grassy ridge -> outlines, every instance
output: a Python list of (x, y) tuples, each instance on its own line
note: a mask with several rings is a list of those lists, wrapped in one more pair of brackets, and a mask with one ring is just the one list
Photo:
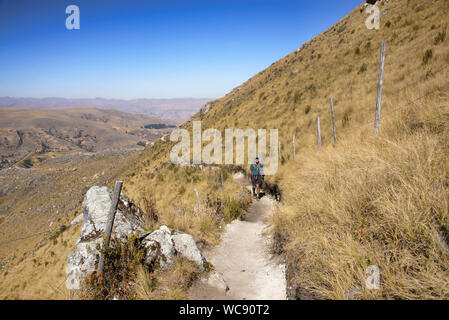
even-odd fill
[[(396, 0), (379, 6), (387, 12), (381, 17), (381, 30), (368, 30), (365, 26), (366, 15), (361, 4), (335, 25), (221, 98), (211, 102), (211, 109), (204, 115), (197, 114), (191, 120), (201, 120), (203, 129), (216, 128), (222, 131), (226, 128), (278, 128), (281, 145), (280, 168), (276, 175), (266, 179), (271, 183), (280, 185), (283, 197), (283, 205), (272, 221), (278, 248), (289, 260), (289, 284), (296, 288), (293, 296), (336, 299), (417, 298), (447, 298), (448, 191), (447, 155), (448, 141), (447, 68), (449, 64), (449, 52), (445, 21), (449, 13), (449, 2), (443, 1)], [(376, 140), (372, 136), (380, 45), (382, 40), (387, 41), (387, 52), (380, 134)], [(381, 271), (381, 290), (365, 290), (366, 268), (370, 265), (378, 265)], [(339, 148), (332, 147), (332, 129), (328, 100), (334, 98)], [(158, 140), (153, 151), (153, 164), (167, 157), (171, 144)], [(321, 121), (323, 152), (317, 151), (315, 119), (318, 115)], [(291, 158), (291, 135), (296, 134), (296, 161)], [(191, 121), (182, 126), (191, 131)]]
[[(380, 6), (388, 12), (381, 17), (381, 30), (367, 30), (364, 22), (367, 17), (361, 4), (335, 25), (258, 74), (222, 98), (212, 101), (210, 111), (203, 115), (197, 114), (191, 120), (201, 120), (203, 129), (216, 128), (222, 131), (226, 128), (279, 128), (281, 147), (280, 170), (267, 181), (280, 185), (283, 197), (282, 206), (272, 220), (278, 250), (289, 258), (289, 283), (296, 287), (295, 296), (336, 299), (359, 298), (448, 298), (448, 178), (448, 83), (449, 47), (446, 35), (449, 4), (448, 0), (396, 0)], [(143, 208), (154, 207), (159, 219), (151, 228), (163, 224), (193, 234), (199, 243), (212, 244), (217, 243), (220, 227), (231, 218), (239, 217), (245, 202), (239, 185), (227, 178), (224, 194), (205, 170), (188, 167), (172, 167), (167, 160), (172, 143), (159, 139), (154, 146), (145, 149), (137, 162), (122, 172), (121, 177), (125, 182), (124, 191)], [(376, 95), (380, 42), (387, 40), (387, 52), (380, 134), (376, 140), (371, 137)], [(137, 276), (142, 286), (137, 289), (140, 297), (166, 298), (185, 297), (185, 292), (151, 291), (151, 279), (162, 279), (164, 274), (147, 275), (139, 271)], [(180, 260), (177, 268), (165, 278), (173, 289), (179, 282), (183, 288), (192, 271)], [(381, 271), (381, 290), (365, 290), (365, 270), (370, 265), (378, 265)], [(328, 101), (331, 96), (334, 102), (339, 143), (337, 148), (332, 147), (332, 131)], [(317, 151), (315, 118), (321, 118), (323, 150)], [(207, 210), (197, 213), (194, 188), (199, 191), (201, 202)], [(296, 160), (291, 159), (291, 135), (296, 134)], [(191, 130), (190, 120), (181, 127)], [(212, 207), (207, 207), (208, 198), (214, 200)], [(217, 199), (228, 205), (217, 206)]]
[[(443, 1), (396, 0), (381, 5), (381, 10), (388, 10), (381, 20), (381, 30), (367, 30), (364, 23), (367, 16), (360, 5), (334, 26), (221, 98), (211, 102), (212, 109), (204, 115), (197, 114), (192, 120), (202, 120), (202, 128), (280, 128), (281, 166), (277, 174), (267, 180), (280, 185), (283, 195), (283, 206), (273, 220), (273, 231), (277, 236), (279, 249), (289, 257), (290, 281), (297, 289), (294, 296), (337, 299), (416, 298), (447, 298), (448, 187), (447, 183), (448, 111), (447, 98), (449, 54), (445, 22), (449, 13), (449, 2)], [(371, 139), (376, 96), (380, 42), (387, 41), (387, 60), (385, 70), (381, 133), (377, 140)], [(365, 290), (366, 268), (370, 265), (379, 265), (381, 272), (381, 290)], [(334, 100), (339, 146), (335, 150), (332, 146), (332, 130), (328, 100), (331, 96)], [(320, 116), (324, 151), (317, 152), (315, 119)], [(296, 134), (297, 159), (293, 162), (291, 154), (291, 135)]]

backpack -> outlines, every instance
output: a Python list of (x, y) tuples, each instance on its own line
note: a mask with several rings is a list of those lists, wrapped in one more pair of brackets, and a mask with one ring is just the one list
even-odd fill
[(261, 170), (261, 164), (260, 162), (257, 164), (252, 164), (250, 168), (251, 172), (255, 171), (253, 170), (256, 169), (257, 169), (257, 175), (262, 175)]

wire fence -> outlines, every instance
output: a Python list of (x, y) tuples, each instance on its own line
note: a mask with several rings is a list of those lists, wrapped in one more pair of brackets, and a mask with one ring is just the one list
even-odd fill
[[(388, 100), (398, 96), (405, 91), (409, 89), (413, 89), (432, 79), (435, 79), (436, 76), (444, 72), (449, 70), (449, 65), (446, 65), (435, 71), (428, 71), (417, 80), (412, 82), (397, 90), (384, 96), (384, 98), (388, 103)], [(404, 108), (444, 90), (449, 88), (449, 82), (444, 83), (446, 84), (437, 87), (414, 99), (399, 104), (393, 109), (384, 108), (382, 111), (382, 119), (387, 120), (394, 119), (390, 116), (399, 111), (404, 110)], [(373, 119), (360, 124), (354, 124), (348, 127), (338, 130), (337, 134), (345, 133), (351, 130), (364, 127), (368, 125), (374, 125), (374, 116)], [(351, 116), (361, 114), (370, 109), (374, 111), (375, 107), (373, 102), (373, 105), (363, 107), (351, 112)], [(318, 120), (320, 113), (326, 112), (326, 114), (331, 114), (331, 110), (330, 106), (315, 109), (315, 111), (318, 115), (317, 120)], [(321, 149), (322, 140), (320, 136), (318, 138), (318, 148)], [(442, 116), (441, 115), (427, 120), (434, 120)], [(387, 63), (383, 66), (392, 66), (392, 63)], [(321, 135), (321, 130), (317, 130), (319, 136)], [(334, 137), (334, 146), (336, 143), (336, 137)], [(292, 138), (292, 144), (294, 144), (294, 138)], [(295, 152), (294, 146), (291, 151)], [(319, 125), (320, 121), (317, 121), (317, 125)], [(335, 127), (335, 123), (333, 120), (333, 124)], [(335, 128), (334, 126), (334, 136), (335, 134)], [(292, 158), (296, 158), (294, 154)]]
[[(437, 88), (415, 99), (411, 100), (408, 101), (403, 104), (401, 104), (397, 107), (393, 109), (383, 112), (383, 119), (387, 118), (388, 117), (385, 117), (393, 114), (399, 111), (404, 109), (405, 107), (413, 104), (442, 90), (443, 89), (448, 88), (449, 90), (449, 82), (445, 84), (445, 85), (437, 87)], [(370, 124), (373, 124), (373, 120), (371, 120), (364, 123), (355, 126), (357, 128), (363, 127)], [(354, 128), (354, 126), (352, 127), (344, 130), (348, 130)]]
[[(422, 75), (418, 80), (411, 83), (397, 90), (393, 93), (385, 95), (384, 93), (384, 96), (388, 99), (398, 95), (404, 91), (411, 88), (415, 88), (417, 86), (422, 83), (430, 80), (436, 76), (437, 75), (445, 71), (449, 71), (449, 65), (447, 65), (430, 74), (432, 75)], [(371, 106), (367, 106), (360, 108), (359, 108), (355, 111), (358, 112), (364, 111), (368, 109), (372, 109), (374, 105), (369, 105)], [(317, 108), (316, 112), (325, 112), (329, 110), (329, 108), (327, 107), (323, 107), (318, 109)]]

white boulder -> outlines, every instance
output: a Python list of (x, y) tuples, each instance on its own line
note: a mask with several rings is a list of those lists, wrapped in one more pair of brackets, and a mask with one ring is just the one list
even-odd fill
[[(95, 264), (99, 257), (99, 251), (96, 247), (101, 248), (103, 241), (102, 237), (106, 226), (110, 207), (112, 203), (112, 191), (105, 187), (92, 186), (87, 192), (83, 204), (83, 225), (81, 234), (76, 243), (75, 249), (68, 257), (68, 262), (66, 270), (67, 275), (66, 285), (68, 289), (75, 290), (79, 289), (83, 278), (87, 275), (95, 270)], [(143, 234), (143, 220), (141, 210), (130, 201), (125, 195), (121, 194), (113, 226), (112, 236), (122, 239), (134, 233)], [(75, 220), (79, 220), (78, 216)]]
[(198, 248), (194, 239), (191, 235), (187, 234), (174, 234), (172, 238), (176, 252), (182, 256), (196, 263), (199, 269), (202, 271), (204, 270), (204, 264), (205, 260), (201, 252)]
[(175, 254), (174, 244), (173, 243), (170, 230), (165, 226), (161, 226), (159, 230), (155, 230), (147, 236), (145, 238), (142, 243), (147, 249), (147, 256), (146, 263), (149, 264), (156, 262), (158, 262), (161, 269), (170, 269), (173, 265)]
[[(148, 233), (143, 230), (144, 222), (142, 211), (125, 195), (121, 194), (113, 226), (112, 237), (124, 240), (131, 235), (137, 233), (141, 240), (141, 245), (146, 248), (146, 258), (145, 263), (150, 266), (158, 265), (162, 269), (168, 269), (173, 267), (175, 256), (180, 255), (196, 263), (199, 269), (203, 272), (205, 260), (191, 235), (179, 233), (173, 234), (167, 226), (161, 226), (158, 230)], [(93, 186), (87, 192), (82, 206), (83, 210), (82, 216), (84, 224), (74, 250), (68, 257), (66, 286), (70, 290), (77, 290), (81, 288), (83, 280), (86, 276), (95, 271), (95, 266), (100, 256), (100, 252), (103, 244), (103, 237), (108, 218), (110, 207), (112, 203), (112, 192), (106, 187)], [(74, 224), (82, 218), (77, 217), (71, 224)]]

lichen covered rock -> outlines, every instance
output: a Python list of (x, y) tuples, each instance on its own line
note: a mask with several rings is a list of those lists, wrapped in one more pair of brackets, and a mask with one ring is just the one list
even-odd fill
[[(81, 234), (76, 243), (75, 249), (68, 257), (68, 262), (66, 270), (67, 274), (66, 286), (70, 289), (79, 289), (83, 278), (84, 277), (95, 270), (95, 264), (98, 260), (99, 256), (99, 250), (103, 243), (102, 237), (106, 226), (110, 207), (112, 203), (112, 191), (106, 187), (93, 186), (87, 192), (83, 204), (83, 225)], [(122, 239), (134, 233), (143, 234), (143, 219), (142, 212), (126, 195), (121, 194), (114, 222), (112, 236)]]
[[(143, 230), (144, 223), (143, 212), (125, 195), (121, 193), (113, 226), (112, 236), (124, 241), (133, 234), (137, 234), (141, 240), (140, 244), (146, 249), (146, 258), (145, 263), (150, 267), (158, 267), (162, 269), (168, 269), (173, 267), (175, 256), (180, 255), (196, 263), (199, 269), (203, 272), (205, 260), (191, 235), (179, 233), (172, 233), (168, 227), (164, 226), (150, 233)], [(68, 257), (66, 287), (71, 290), (76, 290), (80, 289), (84, 278), (95, 270), (103, 243), (103, 237), (108, 218), (110, 207), (112, 203), (112, 191), (106, 187), (93, 186), (87, 191), (83, 204), (83, 225), (80, 236), (76, 243), (75, 249)]]

